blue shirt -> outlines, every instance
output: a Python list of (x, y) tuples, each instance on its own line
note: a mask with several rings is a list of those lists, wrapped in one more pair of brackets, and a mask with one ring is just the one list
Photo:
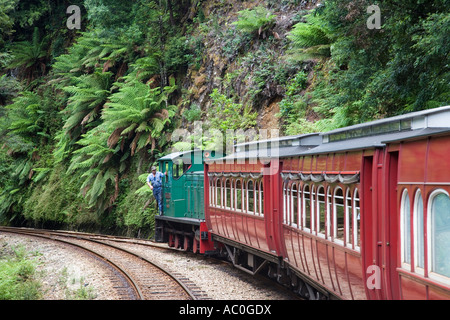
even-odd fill
[(155, 175), (152, 173), (149, 174), (147, 178), (147, 182), (150, 182), (153, 187), (154, 188), (158, 189), (162, 187), (162, 179), (164, 176), (164, 174), (160, 172), (157, 171)]

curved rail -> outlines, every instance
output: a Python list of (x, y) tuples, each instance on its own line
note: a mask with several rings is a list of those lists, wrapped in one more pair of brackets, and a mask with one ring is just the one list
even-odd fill
[(75, 238), (75, 239), (87, 241), (109, 247), (137, 258), (151, 265), (165, 274), (179, 285), (188, 296), (190, 299), (197, 300), (196, 294), (189, 288), (181, 280), (158, 264), (143, 257), (131, 251), (111, 244), (106, 242), (92, 239), (92, 235), (87, 234), (61, 231), (52, 231), (35, 229), (4, 227), (0, 227), (0, 231), (25, 235), (35, 236), (67, 244), (68, 245), (74, 246), (86, 251), (98, 257), (120, 272), (125, 278), (135, 293), (136, 298), (142, 300), (144, 299), (144, 295), (140, 287), (129, 273), (110, 259), (103, 255), (91, 249), (79, 244), (61, 239), (55, 238), (56, 236), (61, 237)]

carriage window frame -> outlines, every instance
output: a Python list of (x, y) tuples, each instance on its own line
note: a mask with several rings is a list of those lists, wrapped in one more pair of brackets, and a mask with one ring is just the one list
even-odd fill
[(292, 205), (291, 214), (292, 212), (291, 221), (291, 226), (297, 228), (298, 228), (299, 222), (299, 210), (300, 206), (299, 199), (299, 194), (300, 184), (295, 182), (294, 182), (291, 187), (291, 207)]
[(331, 235), (331, 231), (332, 223), (331, 225), (332, 217), (333, 198), (332, 187), (330, 186), (327, 187), (326, 202), (326, 238), (331, 241), (333, 240), (332, 233)]
[(360, 251), (360, 228), (361, 226), (360, 221), (361, 209), (360, 205), (361, 203), (360, 194), (358, 188), (354, 189), (352, 202), (353, 206), (353, 215), (354, 219), (353, 224), (354, 224), (353, 231), (353, 245), (354, 250), (359, 251)]
[(235, 209), (235, 203), (234, 199), (236, 179), (230, 179), (230, 210), (234, 211)]
[(428, 265), (428, 275), (431, 279), (439, 281), (450, 285), (450, 276), (448, 275), (438, 273), (434, 270), (435, 266), (435, 262), (436, 256), (434, 251), (435, 249), (434, 245), (435, 239), (434, 227), (433, 222), (434, 224), (435, 213), (433, 209), (433, 205), (435, 200), (438, 196), (443, 194), (449, 198), (450, 203), (450, 198), (449, 194), (446, 190), (442, 189), (437, 189), (432, 192), (429, 197), (427, 208), (427, 244), (428, 253), (427, 257)]
[[(322, 184), (317, 187), (316, 198), (316, 234), (320, 237), (325, 238), (326, 236), (326, 199), (325, 188)], [(322, 228), (321, 227), (322, 216), (323, 218), (323, 232), (321, 232)], [(324, 201), (321, 201), (320, 197), (322, 197)]]
[(224, 208), (228, 210), (231, 210), (231, 179), (225, 179), (224, 188)]
[[(333, 236), (333, 242), (337, 243), (343, 246), (344, 244), (345, 226), (345, 221), (343, 221), (338, 223), (338, 206), (341, 207), (342, 213), (342, 218), (345, 220), (345, 195), (344, 190), (342, 187), (338, 186), (334, 189), (333, 196), (333, 206), (332, 204), (333, 210), (333, 233), (332, 238)], [(339, 236), (339, 228), (340, 228), (344, 229), (342, 232), (342, 236)], [(337, 194), (340, 189), (342, 196), (337, 196)], [(339, 200), (343, 202), (341, 203), (337, 204), (337, 199), (341, 199)]]
[(316, 225), (316, 219), (315, 215), (317, 214), (315, 213), (316, 195), (317, 191), (316, 193), (317, 188), (315, 184), (311, 184), (310, 187), (311, 187), (310, 196), (310, 200), (311, 202), (310, 207), (311, 211), (310, 214), (311, 224), (310, 222), (311, 228), (311, 233), (317, 234)]
[(400, 213), (401, 228), (400, 232), (401, 246), (401, 264), (404, 269), (411, 271), (411, 215), (410, 198), (409, 194), (408, 189), (404, 188), (402, 192), (401, 198)]
[(209, 182), (209, 206), (211, 207), (215, 207), (214, 198), (214, 186), (215, 182), (214, 179), (210, 179)]
[(222, 197), (223, 199), (222, 190), (223, 192), (222, 185), (222, 180), (221, 178), (217, 178), (215, 188), (216, 188), (215, 197), (215, 207), (218, 208), (222, 208)]
[(344, 235), (345, 243), (346, 247), (351, 248), (353, 248), (353, 240), (354, 236), (353, 232), (354, 228), (354, 223), (353, 225), (354, 217), (353, 207), (352, 194), (350, 188), (347, 188), (345, 195), (345, 201), (344, 199), (345, 208), (344, 213), (345, 211), (344, 224)]
[(425, 228), (424, 224), (425, 220), (424, 213), (424, 201), (421, 190), (419, 188), (415, 193), (414, 200), (413, 225), (414, 235), (413, 239), (414, 247), (414, 262), (415, 266), (414, 271), (424, 276), (425, 264)]
[(264, 198), (263, 181), (261, 178), (261, 181), (259, 183), (259, 215), (262, 217), (264, 217)]
[[(253, 179), (249, 179), (246, 183), (246, 208), (247, 210), (246, 211), (248, 214), (255, 215), (255, 181), (254, 183)], [(252, 210), (250, 210), (250, 201), (251, 199), (253, 201), (252, 206), (253, 204)], [(250, 187), (250, 182), (252, 185), (251, 189)], [(251, 192), (252, 196), (250, 198), (250, 194)]]
[(303, 185), (302, 192), (302, 198), (303, 226), (303, 230), (307, 232), (311, 232), (311, 186), (307, 183)]
[(288, 197), (289, 193), (289, 181), (285, 180), (287, 181), (284, 181), (282, 186), (283, 194), (283, 224), (288, 225), (289, 225), (288, 221), (289, 211), (289, 204), (288, 206), (289, 201)]
[[(242, 212), (244, 212), (243, 205), (243, 198), (244, 200), (243, 193), (243, 185), (244, 181), (243, 180), (239, 178), (240, 179), (236, 179), (235, 188), (234, 200), (235, 202), (235, 211)], [(239, 197), (238, 196), (238, 192), (240, 192), (241, 199), (242, 200), (238, 201)], [(238, 183), (240, 183), (240, 187), (238, 189)]]
[(260, 181), (256, 180), (254, 182), (254, 214), (257, 216), (259, 216), (259, 182)]

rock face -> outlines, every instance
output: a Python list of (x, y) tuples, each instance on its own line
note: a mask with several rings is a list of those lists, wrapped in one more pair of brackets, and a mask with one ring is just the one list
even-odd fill
[[(190, 36), (196, 39), (197, 54), (194, 58), (197, 63), (190, 66), (183, 81), (183, 93), (179, 101), (182, 105), (181, 112), (189, 110), (191, 105), (196, 105), (201, 107), (204, 119), (208, 109), (212, 107), (211, 94), (215, 88), (229, 98), (233, 98), (234, 102), (257, 112), (257, 129), (281, 129), (280, 120), (277, 116), (280, 111), (280, 104), (285, 94), (287, 80), (304, 66), (298, 65), (288, 65), (284, 59), (289, 42), (286, 37), (293, 24), (299, 21), (309, 7), (314, 5), (308, 1), (304, 1), (299, 4), (284, 3), (288, 1), (229, 1), (209, 0), (202, 3), (190, 12), (190, 17), (195, 20), (201, 14), (204, 18), (196, 24)], [(238, 29), (235, 23), (240, 17), (239, 11), (255, 9), (259, 6), (265, 6), (274, 17), (272, 23), (263, 31), (262, 27), (254, 32), (246, 32)], [(184, 119), (181, 126), (186, 128), (193, 125)]]

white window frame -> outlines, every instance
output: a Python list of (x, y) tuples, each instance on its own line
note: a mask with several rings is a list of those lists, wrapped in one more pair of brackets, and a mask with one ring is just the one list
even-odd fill
[[(251, 179), (249, 179), (246, 183), (246, 195), (247, 193), (246, 200), (246, 211), (248, 214), (255, 215), (255, 181)], [(253, 211), (250, 211), (249, 204), (249, 194), (250, 190), (249, 185), (251, 181), (252, 183), (252, 190), (251, 190), (253, 193)]]
[(428, 253), (426, 258), (428, 262), (428, 276), (432, 279), (446, 284), (450, 284), (450, 278), (444, 275), (439, 274), (433, 271), (432, 270), (433, 257), (432, 246), (432, 241), (433, 237), (432, 232), (432, 207), (433, 201), (435, 197), (442, 193), (450, 197), (449, 193), (443, 189), (437, 189), (432, 192), (429, 197), (427, 209), (427, 248)]
[(263, 192), (264, 192), (263, 187), (263, 180), (261, 179), (259, 187), (259, 213), (261, 217), (264, 217), (264, 209)]
[[(411, 271), (411, 264), (405, 261), (405, 245), (406, 247), (405, 238), (405, 200), (407, 195), (408, 197), (409, 205), (410, 209), (408, 213), (406, 213), (410, 215), (411, 210), (409, 193), (407, 188), (405, 188), (402, 192), (400, 208), (400, 225), (401, 253), (401, 264), (402, 268), (407, 269), (405, 270)], [(411, 239), (409, 239), (410, 244), (411, 246)], [(411, 220), (410, 218), (410, 222), (411, 224)]]
[[(354, 220), (353, 201), (352, 193), (349, 187), (348, 189), (347, 187), (344, 199), (344, 210), (345, 214), (344, 231), (345, 236), (344, 237), (346, 247), (351, 248), (353, 248), (353, 239), (354, 233), (353, 231), (354, 227), (353, 222)], [(349, 206), (349, 201), (350, 203), (350, 209)], [(350, 235), (352, 236), (351, 238), (350, 240)], [(350, 232), (351, 229), (351, 234)]]
[[(292, 183), (290, 190), (291, 202), (290, 200), (291, 206), (291, 219), (290, 217), (291, 226), (296, 228), (298, 227), (299, 215), (299, 203), (298, 199), (299, 193), (298, 191), (300, 186), (298, 183), (294, 182), (295, 183)], [(296, 191), (297, 210), (297, 223), (294, 222), (295, 207), (294, 204), (294, 192), (293, 188), (295, 186), (296, 188), (295, 193)]]
[[(425, 219), (424, 210), (425, 206), (424, 205), (424, 201), (421, 190), (419, 188), (415, 193), (414, 197), (413, 220), (413, 226), (414, 234), (413, 238), (414, 244), (414, 259), (415, 269), (414, 267), (415, 272), (421, 274), (423, 277), (424, 273), (425, 261), (426, 261), (425, 252), (425, 247), (422, 248), (424, 256), (424, 266), (422, 267), (419, 266), (419, 250), (420, 238), (419, 240), (420, 233), (423, 237), (423, 245), (425, 245), (425, 234), (424, 225)], [(421, 225), (422, 229), (421, 234), (419, 228), (419, 212), (418, 208), (419, 202), (419, 196), (422, 202), (422, 215), (421, 219), (422, 219)]]
[[(317, 236), (318, 236), (325, 239), (325, 233), (321, 233), (320, 230), (320, 218), (321, 213), (320, 210), (320, 206), (319, 195), (323, 196), (324, 201), (322, 205), (323, 205), (324, 213), (326, 209), (326, 199), (325, 188), (323, 185), (319, 185), (316, 190), (316, 213), (316, 232)], [(326, 214), (325, 212), (324, 219), (324, 223), (326, 223)], [(324, 191), (320, 194), (319, 191), (321, 190)], [(325, 231), (326, 233), (326, 228)]]
[(311, 233), (317, 234), (316, 225), (316, 218), (315, 220), (316, 212), (315, 202), (316, 198), (316, 186), (313, 184), (311, 184), (310, 187), (311, 191), (310, 192), (310, 205), (311, 213), (310, 211), (311, 227)]
[(283, 184), (282, 189), (283, 187), (283, 224), (288, 225), (289, 207), (288, 202), (289, 204), (288, 193), (289, 195), (289, 191), (288, 184), (289, 186), (289, 181), (284, 181)]
[[(337, 213), (337, 208), (336, 197), (338, 190), (342, 190), (342, 195), (344, 211), (344, 218), (345, 216), (345, 195), (344, 190), (342, 187), (338, 186), (334, 188), (333, 197), (333, 206), (332, 204), (333, 210), (333, 242), (337, 243), (343, 246), (344, 244), (344, 239), (339, 239), (338, 236), (338, 232)], [(344, 234), (345, 232), (345, 222), (344, 224)]]
[[(241, 179), (236, 179), (235, 184), (235, 192), (234, 196), (235, 206), (235, 211), (240, 212), (244, 212), (243, 209), (243, 200), (244, 196), (243, 195), (243, 185), (244, 181)], [(241, 202), (240, 206), (241, 208), (239, 210), (237, 203), (238, 199), (237, 195), (238, 189), (237, 185), (238, 181), (240, 183), (241, 197)]]
[[(227, 178), (226, 180), (225, 178), (224, 189), (224, 208), (228, 210), (231, 210), (232, 205), (231, 202), (232, 199), (231, 194), (232, 189), (231, 184), (231, 179)], [(228, 208), (227, 204), (228, 200), (227, 186), (227, 182), (229, 182), (230, 186), (229, 185), (230, 193), (230, 205)]]
[[(311, 222), (311, 218), (310, 221), (310, 225), (307, 226), (306, 223), (306, 218), (307, 214), (311, 215), (311, 212), (310, 212), (306, 212), (306, 194), (310, 195), (309, 196), (310, 206), (310, 211), (311, 211), (311, 196), (312, 194), (311, 189), (311, 185), (307, 184), (304, 184), (302, 190), (302, 213), (303, 213), (302, 217), (303, 221), (302, 219), (303, 230), (308, 231), (306, 232), (311, 232), (311, 227), (310, 229)], [(305, 191), (306, 186), (308, 188), (308, 192)]]
[(333, 197), (331, 185), (327, 187), (326, 200), (326, 231), (327, 239), (331, 241), (332, 241), (331, 226), (333, 202)]
[[(361, 231), (359, 230), (357, 222), (358, 220), (358, 213), (356, 207), (357, 209), (356, 203), (358, 199), (359, 203), (359, 207), (358, 205), (359, 210), (359, 214), (361, 214), (361, 207), (360, 209), (361, 201), (360, 194), (357, 187), (354, 191), (353, 194), (352, 204), (353, 216), (353, 238), (354, 250), (359, 251), (360, 251), (360, 244), (358, 241), (358, 230), (360, 235), (361, 235)], [(356, 194), (357, 195), (359, 196), (357, 198)]]

